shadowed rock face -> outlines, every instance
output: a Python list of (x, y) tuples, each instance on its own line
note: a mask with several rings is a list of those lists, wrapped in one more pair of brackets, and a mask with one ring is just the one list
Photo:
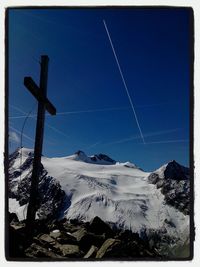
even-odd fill
[(164, 172), (165, 179), (171, 179), (180, 181), (181, 180), (187, 180), (189, 177), (189, 168), (182, 166), (175, 161), (174, 160), (170, 162), (169, 162)]
[(77, 159), (90, 163), (96, 163), (101, 164), (102, 162), (108, 164), (115, 164), (116, 162), (116, 161), (112, 159), (108, 156), (104, 154), (96, 154), (92, 156), (88, 156), (82, 151), (80, 150), (75, 153), (75, 156), (76, 154), (79, 158)]
[(157, 184), (159, 182), (160, 178), (158, 174), (156, 173), (151, 173), (148, 177), (149, 182), (153, 184)]
[(190, 213), (190, 187), (189, 174), (190, 176), (189, 168), (182, 166), (175, 161), (170, 161), (163, 170), (162, 172), (157, 171), (150, 174), (148, 178), (149, 182), (156, 185), (158, 189), (161, 188), (161, 191), (165, 198), (167, 204), (172, 206), (187, 215)]
[[(38, 209), (37, 214), (41, 219), (52, 218), (58, 218), (60, 211), (63, 207), (64, 204), (66, 206), (70, 205), (70, 200), (62, 189), (58, 181), (53, 177), (49, 176), (47, 171), (44, 169), (41, 163), (41, 173), (40, 173), (38, 189), (39, 194), (37, 202), (38, 202)], [(32, 169), (33, 157), (33, 153), (29, 153), (28, 157), (23, 164), (19, 166), (18, 171), (13, 172), (9, 170), (9, 187), (8, 194), (10, 198), (14, 198), (19, 202), (20, 206), (27, 204), (29, 200), (29, 195), (31, 183)], [(15, 160), (21, 156), (18, 150), (10, 156), (9, 165), (10, 169), (11, 169)], [(27, 173), (26, 175), (22, 180), (20, 176), (25, 170)]]
[(102, 160), (109, 162), (107, 163), (115, 164), (116, 162), (116, 161), (112, 159), (108, 156), (104, 154), (98, 154), (90, 157), (93, 161)]

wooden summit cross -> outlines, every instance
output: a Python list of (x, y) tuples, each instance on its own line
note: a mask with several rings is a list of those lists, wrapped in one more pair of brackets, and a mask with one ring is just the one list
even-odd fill
[(27, 227), (28, 234), (32, 235), (33, 229), (32, 229), (34, 222), (37, 208), (38, 194), (38, 189), (39, 177), (41, 169), (41, 160), (43, 140), (44, 127), (45, 115), (45, 109), (52, 115), (56, 115), (56, 109), (47, 98), (47, 88), (48, 68), (48, 64), (49, 60), (48, 56), (44, 55), (41, 58), (40, 86), (38, 87), (35, 83), (31, 77), (24, 77), (24, 84), (31, 93), (38, 101), (38, 107), (37, 120), (35, 140), (34, 155), (32, 175), (31, 182), (30, 196), (27, 214), (26, 229)]

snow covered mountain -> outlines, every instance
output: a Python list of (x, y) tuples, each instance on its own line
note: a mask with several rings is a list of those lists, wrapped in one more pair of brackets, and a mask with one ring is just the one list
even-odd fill
[[(39, 193), (37, 217), (42, 218), (48, 217), (78, 219), (88, 221), (97, 216), (115, 226), (126, 229), (130, 229), (135, 232), (141, 232), (141, 228), (150, 231), (158, 231), (168, 234), (183, 243), (188, 239), (189, 233), (189, 169), (184, 167), (173, 161), (163, 166), (159, 169), (152, 173), (145, 172), (130, 162), (120, 163), (115, 161), (103, 154), (96, 155), (88, 157), (84, 152), (80, 151), (71, 156), (59, 158), (52, 158), (42, 157), (42, 170), (39, 185)], [(20, 220), (25, 220), (31, 176), (33, 156), (33, 150), (25, 148), (16, 150), (10, 157), (9, 180), (9, 208), (10, 212), (15, 212)]]

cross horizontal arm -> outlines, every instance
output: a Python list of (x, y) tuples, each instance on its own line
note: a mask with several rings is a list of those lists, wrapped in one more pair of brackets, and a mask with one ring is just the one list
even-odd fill
[(25, 77), (24, 80), (24, 84), (25, 86), (32, 94), (38, 101), (43, 103), (47, 111), (52, 115), (56, 115), (56, 109), (48, 99), (41, 94), (39, 88), (36, 84), (31, 77)]

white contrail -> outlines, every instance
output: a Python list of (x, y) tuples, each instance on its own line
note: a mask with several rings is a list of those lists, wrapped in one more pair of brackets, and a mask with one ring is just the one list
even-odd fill
[[(21, 109), (13, 105), (9, 105), (13, 108), (23, 114), (24, 114), (26, 115), (18, 116), (12, 116), (8, 118), (10, 119), (18, 119), (25, 118), (27, 117), (27, 113), (25, 112)], [(64, 133), (56, 128), (52, 126), (46, 122), (45, 124), (48, 125), (46, 126), (58, 133), (68, 138), (69, 136)], [(32, 119), (36, 120), (37, 114), (32, 114), (34, 115), (29, 115), (29, 118), (34, 118)]]
[(68, 138), (70, 136), (68, 135), (67, 135), (61, 131), (54, 127), (50, 125), (46, 122), (47, 123), (45, 123), (47, 127), (51, 129), (55, 132), (61, 134), (59, 135), (63, 135), (63, 136)]
[[(33, 142), (35, 142), (35, 140), (27, 135), (23, 133), (22, 132), (23, 137), (24, 137), (29, 140)], [(21, 135), (21, 132), (15, 128), (11, 126), (9, 126), (9, 128)]]
[[(121, 110), (126, 110), (130, 108), (127, 107), (115, 107), (111, 108), (95, 109), (86, 110), (70, 111), (59, 112), (55, 115), (62, 115), (79, 114), (88, 113), (99, 112)], [(19, 119), (27, 117), (24, 115), (22, 116), (10, 116), (9, 119)], [(34, 114), (29, 116), (30, 118), (34, 118), (38, 115)], [(46, 116), (51, 116), (48, 114), (46, 114)], [(22, 112), (25, 114), (27, 113)]]
[[(20, 135), (22, 134), (23, 137), (33, 142), (34, 144), (35, 140), (34, 139), (27, 135), (18, 130), (10, 125), (9, 128), (11, 129)], [(52, 145), (54, 145), (56, 143), (46, 140), (45, 141), (46, 143)]]
[[(9, 116), (9, 119), (21, 119), (26, 118), (26, 115), (22, 115), (18, 116)], [(32, 114), (34, 115), (30, 115), (29, 118), (36, 118), (37, 116), (37, 114)]]
[(102, 142), (97, 142), (92, 144), (87, 147), (86, 148), (86, 149), (90, 149), (95, 147)]
[(114, 108), (110, 108), (96, 109), (84, 110), (76, 111), (72, 111), (60, 112), (56, 114), (61, 115), (76, 114), (88, 113), (99, 112), (110, 111), (125, 110), (129, 108), (125, 107), (112, 107)]
[(145, 143), (147, 144), (159, 144), (174, 143), (185, 142), (189, 142), (189, 140), (187, 139), (179, 139), (175, 140), (166, 140), (160, 141), (150, 142)]
[[(157, 136), (164, 135), (170, 133), (175, 132), (181, 129), (182, 128), (174, 128), (176, 129), (171, 129), (160, 131), (158, 131), (146, 133), (144, 135), (145, 139), (146, 137)], [(140, 135), (133, 135), (135, 136), (131, 136), (121, 139), (111, 142), (107, 143), (104, 143), (104, 145), (108, 145), (119, 144), (129, 142), (135, 140), (140, 139)], [(152, 142), (145, 142), (145, 144), (149, 144)], [(158, 142), (160, 142), (159, 140)]]
[(139, 123), (135, 109), (131, 98), (129, 92), (127, 85), (125, 81), (124, 76), (121, 69), (118, 58), (115, 51), (111, 38), (111, 37), (108, 30), (105, 20), (103, 20), (104, 25), (107, 35), (109, 39), (112, 50), (118, 67), (123, 83), (126, 90), (127, 95), (131, 106), (133, 111), (134, 116), (139, 130), (140, 134), (144, 144), (145, 144), (145, 142), (143, 134)]

